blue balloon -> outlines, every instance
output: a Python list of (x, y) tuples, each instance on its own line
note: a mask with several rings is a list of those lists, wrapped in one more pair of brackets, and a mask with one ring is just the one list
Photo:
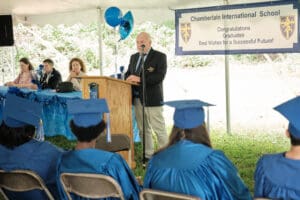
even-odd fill
[(108, 7), (110, 8), (106, 9), (105, 14), (105, 19), (107, 23), (108, 24), (113, 27), (114, 27), (118, 26), (121, 22), (122, 17), (122, 13), (120, 9), (116, 7)]
[(119, 32), (121, 39), (122, 40), (126, 39), (130, 34), (132, 32), (134, 23), (133, 16), (131, 12), (132, 11), (128, 11), (121, 20), (120, 26), (119, 28)]

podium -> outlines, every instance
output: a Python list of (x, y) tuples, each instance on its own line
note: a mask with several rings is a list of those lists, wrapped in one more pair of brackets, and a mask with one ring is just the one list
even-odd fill
[(132, 97), (131, 86), (132, 84), (126, 81), (120, 80), (114, 78), (102, 76), (81, 76), (82, 92), (82, 97), (85, 99), (89, 99), (90, 97), (97, 98), (106, 98), (110, 111), (110, 116), (111, 134), (126, 134), (130, 139), (130, 151), (122, 151), (118, 152), (127, 162), (131, 168), (135, 168), (134, 153), (133, 135), (132, 114)]

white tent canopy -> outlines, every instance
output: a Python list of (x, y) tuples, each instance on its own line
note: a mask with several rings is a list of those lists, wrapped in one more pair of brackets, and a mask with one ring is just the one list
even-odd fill
[[(76, 11), (95, 8), (100, 7), (104, 8), (112, 6), (116, 6), (121, 8), (144, 9), (152, 8), (156, 9), (161, 8), (186, 8), (199, 7), (216, 6), (224, 4), (224, 0), (196, 0), (163, 0), (165, 1), (157, 0), (145, 0), (147, 1), (135, 0), (126, 1), (122, 0), (108, 0), (104, 1), (96, 0), (84, 0), (86, 1), (78, 0), (21, 0), (10, 0), (8, 1), (2, 1), (0, 8), (0, 13), (12, 13), (18, 15), (31, 15), (48, 14), (65, 12)], [(262, 0), (229, 0), (228, 3), (231, 4), (244, 3), (248, 3), (263, 2)]]
[(120, 0), (107, 0), (103, 1), (97, 0), (36, 0), (2, 0), (0, 3), (0, 14), (11, 14), (16, 17), (17, 21), (28, 21), (29, 23), (42, 24), (56, 24), (63, 23), (67, 24), (77, 22), (85, 23), (91, 21), (96, 21), (98, 16), (96, 9), (98, 8), (105, 9), (111, 6), (116, 6), (125, 11), (129, 9), (133, 11), (137, 23), (144, 21), (150, 21), (161, 22), (174, 19), (174, 14), (171, 10), (186, 8), (207, 7), (224, 5), (225, 3), (232, 4), (254, 3), (266, 1), (264, 0), (186, 0), (148, 0), (144, 1), (138, 0), (132, 0), (128, 1)]

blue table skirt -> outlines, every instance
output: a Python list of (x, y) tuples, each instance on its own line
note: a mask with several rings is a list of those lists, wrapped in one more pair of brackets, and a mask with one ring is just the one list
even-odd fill
[[(42, 103), (43, 105), (43, 111), (42, 115), (43, 125), (45, 136), (52, 136), (61, 135), (65, 136), (69, 140), (74, 140), (76, 139), (69, 127), (69, 123), (72, 116), (67, 114), (66, 101), (72, 99), (81, 99), (82, 97), (81, 92), (61, 93), (57, 93), (50, 90), (43, 90), (39, 91), (27, 89), (21, 89), (21, 93), (17, 95), (30, 100)], [(136, 142), (140, 141), (134, 113), (133, 109), (133, 123), (134, 141)], [(0, 86), (0, 105), (2, 105), (8, 91), (8, 87)], [(0, 106), (0, 122), (2, 119), (2, 106)]]
[[(80, 99), (82, 96), (81, 92), (61, 93), (57, 93), (51, 90), (44, 90), (38, 91), (27, 89), (21, 89), (21, 92), (17, 95), (30, 100), (38, 102), (43, 104), (43, 111), (42, 115), (43, 125), (45, 136), (50, 136), (61, 135), (65, 136), (68, 140), (75, 140), (76, 138), (72, 133), (69, 127), (69, 123), (71, 116), (67, 112), (66, 105), (66, 101), (72, 99)], [(0, 104), (2, 105), (8, 90), (8, 87), (0, 86)], [(2, 108), (0, 108), (0, 121), (2, 118)]]

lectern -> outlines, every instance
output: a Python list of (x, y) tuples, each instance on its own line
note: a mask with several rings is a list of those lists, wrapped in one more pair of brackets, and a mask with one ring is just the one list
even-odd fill
[(135, 168), (134, 153), (133, 137), (132, 112), (132, 102), (131, 83), (126, 81), (120, 80), (114, 78), (102, 76), (81, 76), (82, 92), (82, 96), (84, 99), (95, 98), (106, 98), (110, 111), (110, 116), (111, 134), (125, 134), (129, 136), (131, 145), (130, 151), (121, 151), (119, 152), (127, 162), (131, 168)]

